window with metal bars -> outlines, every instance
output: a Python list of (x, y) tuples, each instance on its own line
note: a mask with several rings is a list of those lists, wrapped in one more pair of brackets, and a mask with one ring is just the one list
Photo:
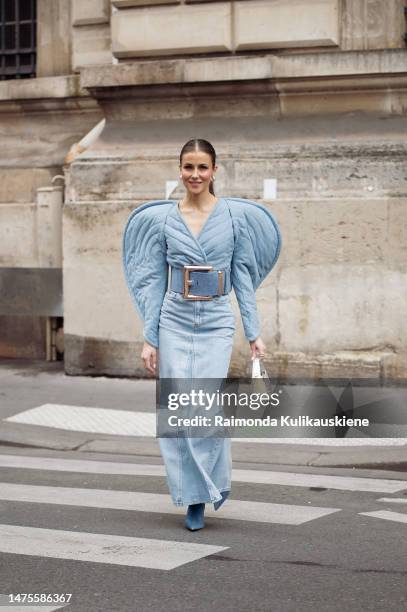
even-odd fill
[(36, 0), (0, 0), (0, 80), (35, 77), (36, 67)]

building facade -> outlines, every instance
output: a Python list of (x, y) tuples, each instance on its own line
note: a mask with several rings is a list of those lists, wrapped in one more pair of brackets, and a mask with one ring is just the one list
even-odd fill
[[(16, 14), (3, 15), (1, 27), (27, 32), (25, 47), (12, 41), (1, 50), (0, 115), (2, 146), (0, 153), (0, 281), (3, 289), (0, 310), (0, 357), (63, 358), (67, 374), (146, 375), (141, 362), (142, 328), (125, 285), (121, 260), (121, 234), (130, 211), (143, 201), (167, 197), (170, 183), (178, 180), (179, 151), (186, 140), (197, 136), (212, 141), (218, 155), (217, 194), (254, 199), (269, 207), (282, 227), (283, 247), (278, 263), (257, 294), (262, 333), (270, 355), (265, 364), (270, 374), (281, 377), (407, 379), (407, 335), (404, 316), (407, 310), (407, 95), (406, 2), (402, 0), (172, 0), (12, 0)], [(238, 323), (231, 375), (243, 373), (250, 357), (234, 296), (232, 299)], [(170, 197), (182, 198), (183, 186), (178, 183)]]

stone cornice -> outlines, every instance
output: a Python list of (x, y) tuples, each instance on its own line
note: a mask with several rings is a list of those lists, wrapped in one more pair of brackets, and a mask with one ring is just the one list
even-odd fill
[(388, 80), (395, 76), (399, 81), (401, 76), (407, 76), (407, 49), (388, 49), (371, 51), (320, 52), (280, 55), (270, 54), (265, 55), (186, 59), (184, 58), (126, 62), (113, 65), (100, 65), (82, 69), (80, 80), (81, 87), (93, 90), (107, 88), (156, 86), (161, 85), (183, 85), (220, 83), (268, 80), (275, 83), (285, 80), (301, 82), (308, 79), (337, 80), (340, 87), (340, 81), (347, 78), (357, 77), (359, 84), (363, 79), (370, 78), (385, 77), (387, 87)]
[[(336, 115), (352, 112), (382, 115), (405, 115), (407, 111), (407, 50), (394, 50), (303, 53), (299, 54), (243, 56), (190, 59), (173, 59), (130, 62), (82, 69), (80, 82), (101, 105), (108, 120), (136, 119), (141, 115), (135, 102), (143, 106), (145, 112), (156, 113), (156, 118), (160, 117), (159, 103), (177, 100), (197, 103), (201, 100), (212, 98), (217, 100), (217, 111), (231, 99), (246, 100), (269, 101), (269, 109), (263, 112), (274, 117)], [(240, 109), (232, 107), (230, 113), (243, 114)], [(150, 100), (158, 103), (148, 111)]]
[(83, 112), (89, 111), (93, 112), (99, 108), (98, 103), (88, 92), (80, 87), (79, 75), (62, 76), (15, 80), (0, 81), (0, 113), (13, 114), (22, 114), (57, 112)]
[(12, 79), (0, 82), (0, 103), (4, 101), (20, 100), (57, 99), (75, 97), (84, 97), (89, 96), (88, 92), (81, 88), (79, 75), (72, 75), (34, 78), (30, 79)]

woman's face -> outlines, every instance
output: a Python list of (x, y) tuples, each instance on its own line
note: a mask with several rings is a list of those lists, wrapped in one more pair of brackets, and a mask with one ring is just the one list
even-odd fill
[(180, 166), (181, 177), (187, 191), (192, 195), (196, 195), (202, 193), (209, 192), (209, 185), (213, 175), (216, 173), (217, 166), (213, 167), (210, 155), (201, 151), (195, 151), (193, 152), (185, 153), (182, 158), (182, 163)]

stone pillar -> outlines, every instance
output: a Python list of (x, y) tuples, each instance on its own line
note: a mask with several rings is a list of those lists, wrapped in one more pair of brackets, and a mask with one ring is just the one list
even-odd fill
[(110, 18), (111, 10), (110, 0), (72, 0), (72, 66), (74, 71), (79, 71), (82, 66), (112, 63)]
[(72, 42), (71, 19), (71, 0), (37, 0), (37, 77), (67, 75), (71, 73), (71, 50)]

